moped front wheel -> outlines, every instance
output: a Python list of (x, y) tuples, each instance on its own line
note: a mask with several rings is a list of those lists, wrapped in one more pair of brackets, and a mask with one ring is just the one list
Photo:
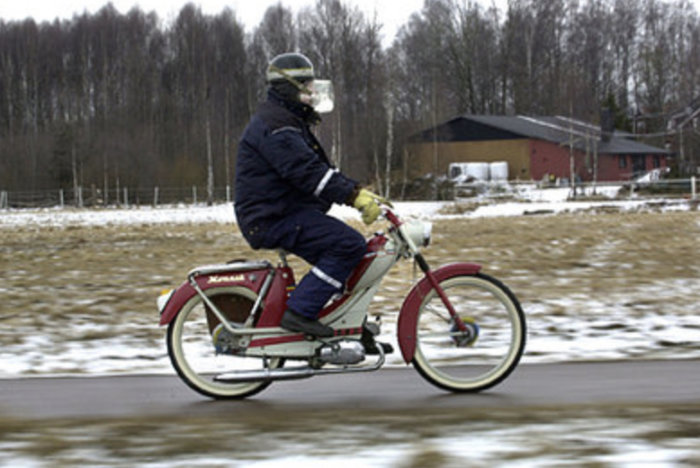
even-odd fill
[[(477, 392), (491, 387), (503, 381), (517, 366), (525, 346), (526, 330), (525, 318), (518, 300), (504, 284), (485, 274), (479, 273), (474, 275), (458, 275), (442, 280), (440, 284), (458, 316), (457, 320), (451, 316), (436, 290), (432, 289), (421, 302), (416, 333), (416, 348), (413, 360), (414, 367), (429, 382), (443, 389), (455, 392)], [(463, 322), (463, 328), (456, 320)]]
[[(272, 381), (262, 381), (233, 384), (216, 381), (215, 376), (243, 370), (248, 371), (283, 367), (284, 361), (280, 357), (266, 361), (255, 357), (245, 357), (236, 346), (236, 341), (229, 336), (216, 316), (197, 294), (183, 306), (169, 326), (167, 338), (168, 351), (172, 364), (180, 378), (194, 390), (206, 396), (217, 399), (239, 399), (254, 395), (268, 387)], [(257, 296), (254, 292), (242, 287), (223, 287), (206, 290), (206, 295), (232, 324), (242, 325), (247, 319)]]

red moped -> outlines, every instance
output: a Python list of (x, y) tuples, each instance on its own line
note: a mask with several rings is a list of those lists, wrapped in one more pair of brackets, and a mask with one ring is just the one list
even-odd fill
[[(176, 372), (185, 383), (201, 394), (218, 399), (238, 399), (257, 394), (275, 381), (342, 373), (375, 371), (383, 367), (390, 345), (374, 342), (379, 333), (379, 323), (367, 320), (368, 307), (388, 270), (401, 259), (413, 258), (425, 275), (411, 289), (400, 308), (397, 324), (397, 341), (403, 362), (412, 365), (427, 380), (438, 387), (453, 392), (476, 392), (492, 387), (505, 379), (517, 366), (524, 349), (526, 333), (525, 318), (517, 298), (504, 284), (480, 271), (482, 266), (471, 263), (453, 263), (432, 270), (418, 248), (429, 245), (432, 225), (421, 222), (404, 222), (388, 207), (383, 207), (383, 215), (389, 223), (389, 232), (376, 234), (368, 240), (366, 254), (346, 283), (343, 294), (331, 300), (321, 312), (319, 320), (335, 329), (335, 337), (317, 338), (279, 328), (288, 295), (295, 287), (294, 273), (287, 263), (285, 253), (280, 251), (280, 262), (276, 267), (267, 261), (235, 261), (230, 263), (200, 266), (190, 271), (185, 282), (178, 288), (163, 294), (158, 300), (161, 326), (168, 325), (167, 349)], [(291, 360), (302, 364), (286, 366)]]

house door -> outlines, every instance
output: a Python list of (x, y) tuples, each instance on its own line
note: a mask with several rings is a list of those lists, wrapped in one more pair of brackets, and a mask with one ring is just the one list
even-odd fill
[(632, 155), (632, 169), (635, 176), (639, 175), (646, 172), (646, 155)]

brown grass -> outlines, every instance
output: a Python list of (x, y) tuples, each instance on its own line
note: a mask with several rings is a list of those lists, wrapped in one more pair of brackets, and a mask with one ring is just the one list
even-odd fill
[[(162, 331), (156, 325), (155, 299), (162, 289), (178, 286), (191, 268), (199, 264), (223, 262), (236, 258), (266, 258), (275, 262), (275, 252), (252, 252), (234, 226), (218, 224), (155, 225), (47, 228), (31, 226), (0, 230), (0, 266), (4, 279), (0, 287), (0, 346), (16, 343), (26, 334), (45, 333), (57, 344), (72, 340), (98, 340), (123, 333), (147, 346), (162, 348)], [(505, 281), (525, 304), (545, 304), (546, 314), (554, 316), (572, 313), (558, 302), (562, 298), (622, 297), (634, 291), (623, 305), (631, 310), (674, 307), (696, 314), (700, 288), (692, 287), (700, 276), (700, 212), (654, 213), (584, 213), (559, 215), (447, 220), (435, 222), (433, 244), (424, 252), (432, 266), (457, 261), (470, 261), (484, 264), (484, 271)], [(373, 313), (381, 315), (396, 313), (417, 272), (410, 262), (403, 262), (391, 272), (371, 309)], [(676, 281), (688, 281), (689, 289), (675, 288), (664, 294), (664, 286)], [(99, 329), (76, 333), (71, 327), (95, 323)], [(291, 258), (299, 278), (307, 267), (300, 259)], [(379, 226), (368, 228), (354, 225), (368, 234)]]

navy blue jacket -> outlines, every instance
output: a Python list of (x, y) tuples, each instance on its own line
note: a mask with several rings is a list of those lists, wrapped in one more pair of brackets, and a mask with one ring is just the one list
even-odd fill
[(306, 209), (312, 209), (327, 212), (332, 203), (348, 203), (359, 184), (338, 171), (329, 161), (319, 142), (310, 131), (308, 122), (313, 114), (313, 109), (303, 104), (284, 100), (271, 89), (267, 101), (262, 103), (246, 128), (240, 140), (236, 165), (235, 194), (235, 212), (241, 232), (253, 248), (260, 248), (260, 238), (270, 225), (293, 213)]

